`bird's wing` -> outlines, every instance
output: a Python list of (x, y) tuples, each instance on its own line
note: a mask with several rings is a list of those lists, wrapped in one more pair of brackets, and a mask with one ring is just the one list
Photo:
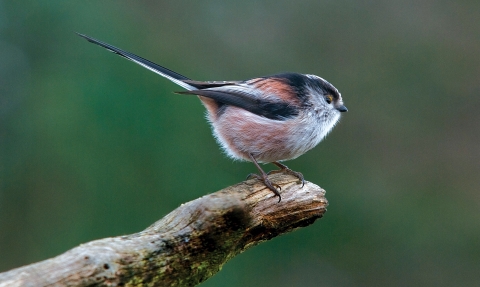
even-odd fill
[(98, 45), (112, 52), (136, 63), (168, 79), (182, 87), (188, 90), (192, 90), (200, 88), (195, 85), (186, 83), (190, 79), (184, 76), (166, 68), (143, 58), (132, 53), (128, 52), (106, 43), (95, 39), (85, 35), (77, 33), (80, 36), (84, 38), (90, 42)]
[(277, 98), (267, 97), (259, 93), (259, 91), (253, 87), (248, 85), (237, 85), (231, 84), (211, 88), (185, 91), (176, 93), (183, 94), (191, 94), (205, 97), (213, 99), (218, 102), (229, 105), (238, 107), (260, 116), (275, 120), (284, 120), (298, 115), (298, 107), (293, 106)]

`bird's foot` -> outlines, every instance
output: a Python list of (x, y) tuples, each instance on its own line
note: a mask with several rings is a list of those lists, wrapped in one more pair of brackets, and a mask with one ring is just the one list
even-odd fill
[(269, 176), (271, 174), (280, 173), (284, 173), (292, 175), (296, 177), (300, 180), (302, 184), (302, 189), (305, 183), (303, 174), (299, 172), (294, 171), (289, 168), (285, 165), (279, 162), (271, 162), (281, 169), (277, 170), (275, 170), (268, 172)]
[(270, 181), (268, 178), (267, 174), (264, 173), (260, 175), (258, 174), (252, 173), (247, 176), (247, 179), (255, 178), (263, 182), (275, 195), (279, 197), (279, 203), (281, 200), (281, 196), (279, 192), (280, 189), (281, 191), (281, 186)]

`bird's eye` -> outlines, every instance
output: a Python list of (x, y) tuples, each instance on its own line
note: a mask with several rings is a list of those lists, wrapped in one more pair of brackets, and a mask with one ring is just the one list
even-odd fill
[(327, 95), (325, 98), (327, 103), (329, 104), (333, 101), (333, 97), (331, 95)]

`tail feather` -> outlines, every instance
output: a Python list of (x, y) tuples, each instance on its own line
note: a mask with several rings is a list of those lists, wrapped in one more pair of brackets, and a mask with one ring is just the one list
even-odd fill
[(84, 38), (90, 42), (98, 45), (116, 54), (121, 56), (142, 66), (170, 80), (180, 86), (188, 90), (194, 90), (197, 88), (193, 86), (184, 82), (184, 80), (191, 80), (184, 76), (166, 68), (143, 58), (132, 53), (123, 50), (111, 45), (82, 34), (76, 33), (80, 36)]

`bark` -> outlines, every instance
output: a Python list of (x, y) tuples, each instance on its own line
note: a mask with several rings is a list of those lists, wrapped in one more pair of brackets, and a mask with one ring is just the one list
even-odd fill
[(195, 286), (217, 273), (227, 261), (247, 249), (260, 243), (298, 228), (308, 226), (325, 213), (328, 203), (324, 196), (325, 191), (313, 183), (306, 182), (303, 188), (296, 177), (276, 173), (268, 178), (281, 186), (282, 201), (278, 203), (278, 198), (258, 180), (249, 180), (202, 197), (182, 205), (143, 231), (135, 234), (102, 239), (83, 244), (56, 257), (5, 272), (0, 274), (0, 287), (17, 286)]

